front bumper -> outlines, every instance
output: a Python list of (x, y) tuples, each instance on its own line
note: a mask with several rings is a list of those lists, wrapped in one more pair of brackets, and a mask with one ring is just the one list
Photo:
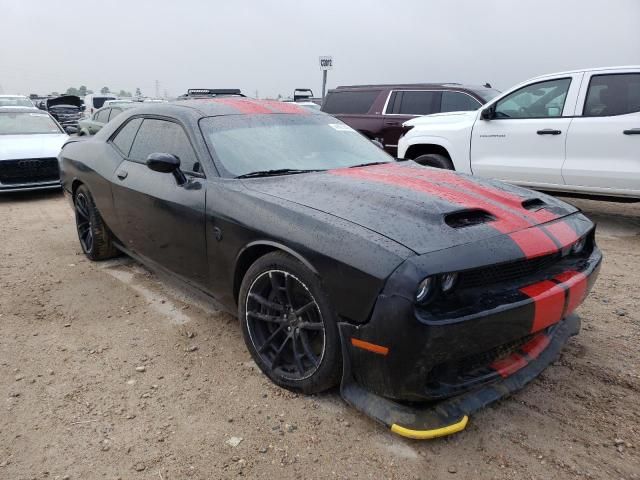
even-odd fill
[[(465, 427), (466, 416), (484, 406), (520, 388), (536, 376), (556, 357), (569, 337), (578, 333), (580, 323), (574, 312), (587, 295), (597, 278), (602, 256), (595, 244), (592, 230), (589, 251), (580, 256), (558, 256), (558, 260), (550, 266), (525, 278), (513, 279), (493, 285), (481, 285), (468, 289), (458, 297), (450, 298), (442, 304), (419, 309), (397, 286), (409, 277), (399, 274), (391, 277), (378, 299), (368, 322), (360, 325), (340, 323), (345, 373), (340, 391), (347, 402), (403, 435), (418, 438), (429, 438), (449, 434)], [(457, 259), (463, 256), (449, 251), (446, 258)], [(430, 263), (447, 263), (448, 259), (438, 257), (437, 262), (429, 258)]]
[(0, 194), (4, 193), (32, 191), (43, 190), (60, 189), (61, 185), (60, 181), (52, 181), (50, 182), (29, 183), (13, 184), (6, 185), (4, 184), (0, 184)]
[[(459, 432), (466, 427), (469, 415), (502, 398), (522, 388), (541, 373), (548, 365), (556, 359), (570, 336), (577, 334), (580, 328), (580, 318), (576, 315), (571, 315), (557, 324), (552, 335), (541, 337), (548, 340), (547, 347), (538, 352), (536, 357), (531, 359), (520, 368), (498, 381), (490, 383), (480, 388), (438, 403), (434, 405), (412, 405), (396, 402), (375, 394), (365, 388), (354, 380), (347, 355), (342, 380), (341, 395), (347, 402), (364, 413), (390, 428), (395, 434), (414, 439), (431, 439)], [(345, 332), (341, 331), (344, 346)], [(526, 352), (522, 350), (521, 355), (526, 356)]]

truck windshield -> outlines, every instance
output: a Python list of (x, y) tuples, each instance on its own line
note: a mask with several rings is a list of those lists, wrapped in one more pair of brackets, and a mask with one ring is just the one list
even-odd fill
[(364, 164), (393, 162), (394, 159), (352, 128), (332, 117), (320, 114), (299, 114), (231, 115), (205, 118), (200, 121), (200, 126), (205, 138), (228, 174), (233, 177), (272, 170), (294, 170), (298, 171), (334, 169)]

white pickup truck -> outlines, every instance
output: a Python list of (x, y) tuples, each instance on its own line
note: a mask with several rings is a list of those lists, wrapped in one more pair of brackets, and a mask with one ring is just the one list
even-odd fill
[(398, 144), (398, 157), (415, 160), (426, 165), (452, 169), (478, 176), (495, 178), (519, 185), (544, 190), (640, 200), (640, 66), (571, 71), (538, 77), (520, 84), (492, 100), (476, 111), (435, 114), (412, 119), (403, 124), (405, 132)]

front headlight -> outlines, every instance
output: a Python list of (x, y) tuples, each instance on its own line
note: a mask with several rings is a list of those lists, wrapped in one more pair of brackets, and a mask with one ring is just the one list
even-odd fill
[(584, 249), (586, 245), (587, 241), (587, 236), (585, 235), (578, 240), (574, 243), (571, 250), (572, 254), (577, 255), (579, 255)]
[(435, 282), (433, 277), (427, 277), (419, 283), (416, 293), (416, 302), (420, 304), (424, 304), (431, 298), (434, 288)]

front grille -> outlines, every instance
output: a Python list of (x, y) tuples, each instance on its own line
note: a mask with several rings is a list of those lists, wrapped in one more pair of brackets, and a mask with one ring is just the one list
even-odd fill
[(42, 182), (55, 181), (59, 179), (59, 171), (57, 158), (37, 158), (35, 159), (6, 160), (0, 161), (0, 183), (5, 184), (39, 183)]
[(511, 281), (526, 277), (549, 268), (556, 263), (561, 260), (561, 254), (557, 253), (531, 259), (521, 260), (495, 265), (467, 271), (460, 274), (459, 281), (460, 288), (470, 288), (503, 282)]

